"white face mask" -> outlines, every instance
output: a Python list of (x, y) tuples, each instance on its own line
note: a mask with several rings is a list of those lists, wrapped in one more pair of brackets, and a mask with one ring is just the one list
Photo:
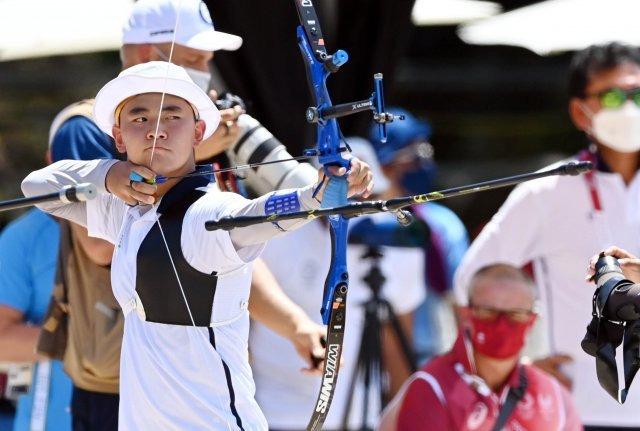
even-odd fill
[(184, 67), (185, 70), (190, 77), (194, 82), (197, 85), (204, 91), (206, 92), (209, 90), (210, 84), (212, 78), (212, 74), (210, 72), (202, 71), (190, 68)]
[[(198, 86), (205, 92), (208, 92), (210, 85), (212, 77), (211, 73), (207, 71), (202, 71), (182, 66), (190, 77), (194, 82)], [(168, 56), (158, 49), (155, 45), (151, 45), (154, 50), (163, 60), (168, 62), (169, 60)]]
[(634, 102), (627, 100), (622, 107), (615, 109), (602, 109), (591, 117), (592, 121), (593, 133), (596, 139), (603, 144), (612, 149), (620, 152), (627, 153), (635, 152), (640, 150), (640, 109)]

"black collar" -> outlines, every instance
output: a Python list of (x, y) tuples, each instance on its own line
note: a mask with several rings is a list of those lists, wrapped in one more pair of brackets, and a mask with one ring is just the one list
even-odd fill
[(165, 210), (181, 200), (188, 192), (200, 187), (205, 187), (210, 183), (210, 179), (206, 176), (197, 176), (195, 177), (186, 177), (182, 179), (163, 196), (157, 211), (161, 214), (165, 212)]

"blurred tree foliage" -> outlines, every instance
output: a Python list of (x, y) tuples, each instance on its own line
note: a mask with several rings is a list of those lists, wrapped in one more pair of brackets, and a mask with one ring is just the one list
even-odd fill
[[(439, 188), (455, 186), (520, 173), (539, 168), (551, 161), (575, 152), (584, 144), (583, 138), (573, 127), (567, 113), (566, 76), (571, 53), (543, 58), (521, 48), (474, 46), (465, 44), (457, 37), (454, 26), (414, 28), (407, 44), (405, 54), (398, 63), (394, 82), (386, 82), (388, 106), (403, 106), (432, 121), (434, 132), (432, 139), (440, 169)], [(21, 196), (19, 185), (22, 178), (29, 172), (42, 166), (47, 145), (49, 125), (56, 113), (65, 106), (82, 98), (93, 97), (102, 85), (118, 74), (120, 63), (117, 52), (67, 56), (0, 63), (0, 200)], [(442, 202), (457, 211), (471, 232), (489, 219), (509, 193), (509, 189), (471, 195)], [(0, 226), (17, 216), (20, 212), (0, 213)], [(276, 92), (284, 98), (291, 97), (291, 89), (284, 88)], [(282, 113), (301, 122), (302, 114)], [(302, 148), (288, 148), (292, 154), (298, 154)], [(259, 118), (268, 128), (269, 122)], [(290, 70), (283, 65), (284, 74)]]
[[(117, 52), (55, 57), (8, 62), (0, 62), (0, 199), (9, 199), (22, 196), (20, 189), (20, 181), (31, 171), (43, 166), (48, 145), (48, 133), (51, 122), (57, 113), (67, 105), (81, 99), (93, 97), (104, 83), (116, 76), (120, 69), (120, 62)], [(0, 226), (19, 215), (19, 211), (0, 213)]]

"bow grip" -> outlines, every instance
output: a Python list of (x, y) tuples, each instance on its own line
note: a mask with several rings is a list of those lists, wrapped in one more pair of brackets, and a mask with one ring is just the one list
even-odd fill
[(324, 325), (328, 325), (330, 320), (332, 309), (338, 311), (341, 305), (344, 305), (344, 299), (348, 290), (348, 281), (349, 279), (347, 266), (346, 253), (348, 229), (348, 220), (341, 216), (337, 215), (333, 215), (329, 217), (332, 250), (331, 265), (326, 279), (321, 310), (320, 311)]

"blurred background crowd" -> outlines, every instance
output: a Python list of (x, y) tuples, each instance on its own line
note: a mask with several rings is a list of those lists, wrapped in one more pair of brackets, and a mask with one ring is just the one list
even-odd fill
[[(561, 46), (543, 56), (521, 47), (467, 43), (460, 38), (460, 21), (505, 13), (537, 2), (520, 0), (498, 2), (416, 1), (382, 2), (362, 0), (346, 2), (328, 1), (317, 4), (330, 50), (343, 49), (351, 55), (351, 61), (327, 83), (338, 102), (363, 99), (374, 89), (370, 74), (384, 72), (387, 103), (403, 107), (435, 124), (433, 141), (439, 165), (439, 186), (453, 186), (490, 178), (492, 173), (512, 174), (547, 164), (582, 147), (582, 139), (570, 122), (566, 108), (567, 69), (572, 53)], [(42, 165), (43, 140), (47, 138), (51, 120), (63, 106), (96, 93), (100, 86), (119, 71), (120, 23), (127, 17), (129, 2), (58, 2), (31, 7), (19, 2), (2, 2), (2, 35), (0, 82), (0, 154), (1, 196), (8, 198), (19, 195), (15, 186), (27, 171)], [(209, 2), (216, 29), (242, 35), (246, 43), (236, 53), (219, 52), (215, 63), (230, 88), (247, 102), (252, 113), (287, 146), (291, 154), (297, 155), (311, 140), (307, 139), (314, 131), (303, 119), (308, 100), (302, 61), (295, 41), (296, 11), (290, 3), (266, 4), (259, 2)], [(472, 233), (491, 216), (506, 196), (508, 189), (447, 201)], [(549, 24), (545, 15), (527, 20), (532, 29), (521, 29), (533, 39), (553, 34), (557, 38), (568, 37), (574, 28), (589, 34), (593, 26), (581, 23), (587, 8), (577, 7), (548, 12), (550, 17), (560, 14), (562, 34)], [(29, 53), (20, 42), (27, 38), (34, 56), (51, 39), (61, 38), (53, 50), (84, 50), (82, 43), (111, 44), (110, 51), (20, 59)], [(344, 135), (368, 135), (369, 118), (365, 115), (341, 120)], [(614, 27), (605, 17), (616, 3), (587, 1), (604, 10), (592, 12), (602, 25)], [(507, 28), (503, 43), (516, 42)], [(625, 13), (612, 12), (617, 26)], [(61, 18), (49, 21), (49, 10)], [(13, 214), (0, 214), (4, 224)], [(98, 32), (108, 33), (100, 39)]]
[[(591, 289), (577, 302), (558, 288), (586, 265), (586, 258), (613, 239), (633, 237), (636, 227), (635, 202), (618, 211), (625, 221), (606, 220), (612, 227), (594, 243), (574, 243), (580, 254), (549, 245), (552, 238), (567, 246), (583, 212), (561, 213), (565, 208), (575, 209), (572, 192), (547, 182), (540, 188), (519, 188), (465, 257), (468, 247), (505, 202), (512, 188), (498, 189), (412, 208), (418, 225), (406, 235), (383, 237), (390, 220), (373, 217), (352, 228), (350, 259), (353, 283), (352, 330), (344, 356), (346, 370), (327, 429), (499, 429), (570, 429), (609, 430), (635, 427), (631, 406), (618, 416), (615, 401), (603, 406), (587, 397), (596, 386), (581, 386), (586, 356), (576, 361), (579, 341), (555, 331), (564, 319), (585, 326)], [(369, 114), (354, 115), (339, 121), (355, 155), (371, 165), (378, 178), (375, 197), (387, 198), (448, 188), (532, 171), (579, 153), (579, 159), (594, 161), (604, 173), (621, 172), (620, 194), (604, 186), (585, 212), (593, 220), (610, 201), (634, 201), (638, 147), (620, 153), (633, 153), (633, 168), (601, 154), (604, 140), (590, 126), (598, 110), (640, 103), (640, 56), (633, 46), (640, 44), (631, 20), (640, 10), (633, 0), (505, 0), (492, 2), (476, 0), (318, 0), (315, 5), (330, 52), (343, 48), (352, 58), (327, 84), (334, 103), (366, 99), (373, 90), (373, 73), (384, 73), (386, 106), (405, 121), (390, 125), (388, 146), (378, 144)], [(129, 61), (120, 51), (122, 26), (135, 6), (133, 1), (67, 0), (30, 3), (0, 0), (0, 200), (20, 197), (20, 181), (30, 172), (60, 158), (98, 158), (95, 149), (84, 154), (54, 153), (52, 121), (63, 107), (92, 96)], [(242, 47), (217, 51), (209, 65), (212, 89), (238, 95), (255, 124), (240, 119), (239, 138), (261, 123), (295, 156), (315, 145), (315, 130), (303, 119), (310, 97), (295, 34), (298, 19), (293, 2), (226, 1), (206, 0), (201, 5), (213, 18), (214, 29), (243, 37)], [(259, 404), (273, 430), (301, 430), (316, 391), (317, 380), (298, 380), (302, 344), (259, 318), (265, 309), (255, 309), (249, 344)], [(330, 249), (325, 225), (315, 222), (286, 238), (268, 243), (263, 259), (279, 286), (317, 325), (320, 296), (310, 296), (301, 286), (322, 285)], [(48, 419), (31, 384), (60, 372), (55, 362), (32, 370), (8, 354), (11, 338), (0, 331), (0, 387), (5, 390), (0, 430), (69, 429), (71, 418)], [(74, 391), (73, 430), (110, 429), (107, 422), (94, 419), (117, 411), (117, 378), (96, 390), (72, 373), (73, 387), (62, 388), (50, 402), (68, 413), (69, 391)], [(387, 324), (389, 305), (408, 338), (408, 347)], [(574, 54), (590, 46), (614, 41), (624, 43), (585, 55), (576, 61)], [(27, 394), (30, 407), (21, 413), (8, 389)], [(247, 174), (249, 193), (265, 193), (271, 188)], [(1, 229), (26, 211), (0, 212)], [(98, 409), (93, 419), (77, 414), (83, 408)], [(457, 378), (474, 390), (460, 392)], [(371, 381), (356, 375), (369, 367)], [(222, 122), (228, 136), (235, 120)], [(534, 335), (524, 348), (524, 336), (532, 329)], [(157, 52), (141, 62), (165, 57)], [(296, 257), (296, 262), (281, 259), (285, 253)], [(595, 369), (589, 361), (591, 381), (595, 382)], [(571, 265), (571, 277), (564, 273), (562, 266)], [(285, 352), (290, 358), (283, 361), (275, 352)], [(385, 373), (370, 372), (382, 363)], [(584, 190), (595, 190), (591, 179)], [(48, 303), (48, 293), (37, 301)]]

